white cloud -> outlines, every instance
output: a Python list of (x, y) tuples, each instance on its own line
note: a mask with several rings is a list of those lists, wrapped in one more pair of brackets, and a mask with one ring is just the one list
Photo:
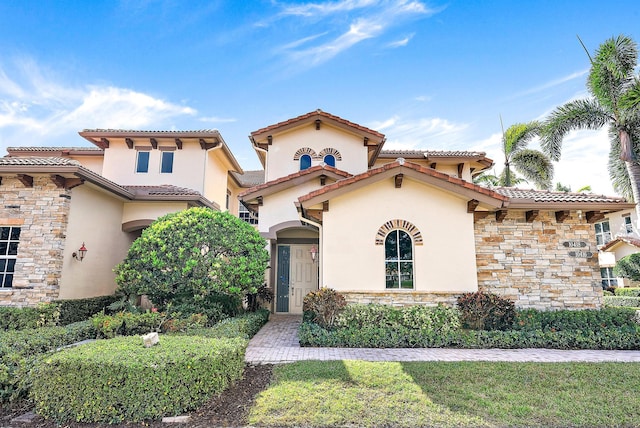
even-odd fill
[(57, 80), (53, 74), (39, 67), (35, 62), (28, 60), (11, 63), (9, 68), (0, 66), (0, 146), (38, 144), (42, 145), (45, 140), (47, 145), (72, 144), (79, 130), (86, 128), (111, 128), (142, 129), (159, 125), (179, 116), (195, 116), (197, 112), (192, 108), (176, 104), (133, 90), (106, 85), (71, 85)]
[(203, 117), (199, 119), (199, 120), (203, 122), (214, 123), (230, 123), (235, 122), (238, 120), (235, 118), (225, 118), (214, 116), (210, 117)]
[(416, 96), (414, 99), (417, 101), (422, 102), (426, 102), (431, 101), (432, 98), (429, 96), (422, 95), (420, 96)]
[(369, 127), (386, 134), (387, 138), (385, 145), (385, 149), (426, 149), (439, 150), (458, 149), (461, 144), (466, 138), (465, 131), (469, 125), (454, 123), (442, 118), (428, 118), (404, 119), (397, 115), (383, 121), (370, 123)]
[(525, 96), (545, 91), (552, 88), (559, 86), (579, 78), (583, 78), (589, 71), (589, 69), (585, 69), (580, 71), (569, 74), (569, 75), (558, 78), (529, 89), (514, 94), (512, 98), (516, 98)]
[[(277, 51), (286, 55), (291, 63), (298, 67), (307, 68), (319, 65), (365, 40), (379, 37), (384, 34), (392, 27), (398, 25), (407, 19), (434, 14), (436, 10), (429, 9), (425, 4), (419, 1), (401, 0), (345, 0), (336, 2), (320, 3), (309, 3), (298, 5), (283, 6), (282, 15), (287, 16), (310, 18), (324, 29), (330, 29), (322, 33), (299, 38), (280, 47)], [(402, 39), (387, 45), (387, 47), (400, 47), (406, 45), (412, 38), (413, 34)], [(345, 21), (345, 16), (349, 26), (348, 30), (341, 28)], [(305, 29), (307, 22), (295, 23)], [(327, 40), (327, 34), (339, 34)], [(341, 19), (332, 19), (338, 14)]]
[(413, 37), (414, 37), (415, 33), (414, 33), (400, 40), (386, 44), (388, 45), (385, 45), (389, 48), (395, 48), (402, 47), (406, 46)]

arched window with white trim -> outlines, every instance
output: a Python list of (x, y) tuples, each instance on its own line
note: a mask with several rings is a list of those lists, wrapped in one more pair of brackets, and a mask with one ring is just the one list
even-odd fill
[(386, 279), (385, 284), (387, 289), (414, 289), (414, 261), (413, 240), (410, 234), (401, 229), (393, 229), (387, 234), (384, 241), (385, 253), (385, 273)]
[(325, 155), (323, 160), (326, 165), (333, 167), (335, 167), (336, 161), (336, 157), (330, 154), (326, 154), (328, 155)]
[(310, 155), (306, 154), (305, 154), (300, 157), (300, 171), (305, 170), (311, 167), (311, 162), (312, 160)]

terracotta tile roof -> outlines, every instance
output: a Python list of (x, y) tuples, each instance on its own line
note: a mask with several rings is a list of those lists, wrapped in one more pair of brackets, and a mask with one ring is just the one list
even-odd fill
[(244, 171), (244, 174), (239, 174), (232, 171), (232, 174), (238, 183), (243, 187), (253, 187), (264, 183), (265, 178), (264, 175), (264, 170), (251, 170), (249, 171)]
[(534, 202), (553, 202), (576, 203), (613, 203), (618, 202), (623, 203), (627, 203), (626, 199), (619, 197), (614, 197), (585, 193), (578, 193), (532, 190), (504, 187), (500, 187), (492, 189), (496, 192), (515, 200), (520, 199), (530, 200)]
[(241, 198), (249, 194), (264, 190), (278, 184), (285, 183), (292, 180), (321, 171), (327, 171), (342, 177), (352, 177), (352, 175), (346, 172), (325, 164), (323, 165), (317, 165), (310, 168), (293, 173), (288, 175), (253, 187), (241, 193), (239, 196)]
[(41, 157), (21, 156), (19, 157), (4, 157), (0, 158), (0, 166), (81, 166), (80, 162), (72, 159), (57, 157)]
[(137, 196), (201, 196), (200, 192), (191, 189), (170, 185), (141, 186), (134, 185), (121, 186)]
[(57, 152), (80, 151), (94, 151), (100, 153), (104, 152), (104, 150), (98, 147), (89, 146), (83, 147), (28, 147), (8, 147), (6, 152)]
[(323, 187), (299, 198), (299, 202), (304, 202), (337, 189), (350, 185), (396, 168), (407, 168), (432, 177), (454, 184), (463, 188), (477, 192), (498, 200), (505, 201), (509, 201), (508, 197), (481, 186), (466, 181), (435, 170), (431, 168), (427, 168), (420, 165), (402, 160), (396, 160), (395, 162), (391, 162), (377, 168), (371, 169), (364, 173), (344, 179)]
[(181, 131), (173, 130), (168, 131), (166, 130), (133, 130), (125, 129), (97, 128), (95, 129), (84, 129), (80, 132), (92, 133), (93, 132), (100, 133), (129, 134), (133, 135), (142, 134), (144, 135), (149, 134), (167, 134), (176, 135), (191, 134), (196, 135), (201, 134), (216, 133), (220, 132), (216, 129), (188, 130), (179, 130)]
[(626, 243), (633, 246), (640, 248), (640, 239), (634, 236), (617, 236), (617, 238), (600, 247), (600, 251), (607, 251), (611, 249), (617, 245), (621, 243)]
[(355, 123), (349, 121), (338, 116), (336, 116), (318, 109), (318, 110), (284, 121), (260, 129), (251, 133), (251, 135), (257, 135), (269, 132), (291, 124), (315, 117), (324, 118), (332, 120), (342, 124), (379, 137), (380, 138), (384, 138), (384, 134), (379, 133), (379, 132)]
[(427, 158), (447, 157), (464, 158), (471, 158), (486, 157), (486, 152), (466, 151), (448, 151), (426, 150), (392, 150), (381, 150), (379, 157), (383, 158), (402, 157)]

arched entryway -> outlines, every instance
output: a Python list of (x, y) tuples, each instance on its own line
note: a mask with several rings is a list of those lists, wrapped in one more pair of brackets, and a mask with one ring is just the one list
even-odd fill
[(301, 314), (304, 296), (310, 292), (318, 289), (318, 277), (320, 257), (319, 250), (319, 235), (316, 228), (300, 226), (284, 229), (277, 232), (277, 238), (272, 244), (272, 266), (276, 267), (272, 281), (275, 293), (274, 312), (281, 313)]

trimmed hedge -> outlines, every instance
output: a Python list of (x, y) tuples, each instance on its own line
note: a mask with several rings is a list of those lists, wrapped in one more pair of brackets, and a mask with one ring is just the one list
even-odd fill
[(201, 336), (211, 338), (240, 338), (249, 339), (253, 337), (262, 327), (268, 321), (270, 312), (264, 308), (257, 311), (248, 313), (232, 318), (222, 320), (212, 327), (206, 328), (195, 328), (187, 329), (184, 334)]
[(603, 296), (603, 304), (607, 307), (626, 307), (633, 308), (640, 307), (640, 297), (624, 296), (616, 295), (614, 296)]
[(616, 288), (614, 294), (617, 296), (619, 296), (640, 297), (640, 287), (628, 287), (624, 288)]
[(0, 306), (0, 330), (16, 330), (31, 329), (39, 327), (52, 326), (57, 326), (60, 317), (60, 313), (58, 305), (50, 303), (44, 303), (34, 307), (21, 307)]
[(635, 327), (636, 323), (634, 320), (635, 311), (622, 308), (604, 308), (600, 310), (575, 310), (541, 311), (531, 309), (519, 310), (516, 314), (516, 319), (513, 326), (513, 330), (534, 331), (540, 330), (547, 331), (584, 330), (597, 331), (613, 329), (624, 327)]
[(9, 331), (0, 333), (0, 401), (7, 401), (25, 397), (31, 386), (31, 377), (30, 372), (39, 357), (46, 353), (82, 340), (94, 338), (96, 333), (94, 328), (89, 321), (85, 321), (68, 325), (64, 327), (45, 327), (34, 329), (26, 329), (18, 331)]
[(54, 302), (60, 308), (60, 317), (59, 321), (60, 325), (65, 325), (89, 319), (94, 315), (103, 311), (108, 312), (107, 307), (119, 299), (116, 295), (98, 296), (97, 297), (71, 300), (58, 300)]
[(192, 336), (172, 336), (162, 335), (159, 345), (148, 348), (144, 347), (139, 337), (119, 337), (108, 340), (101, 340), (78, 347), (66, 349), (40, 360), (33, 372), (34, 379), (32, 393), (37, 413), (58, 423), (70, 421), (118, 423), (125, 420), (137, 422), (169, 415), (177, 415), (197, 407), (213, 395), (221, 393), (231, 383), (242, 377), (244, 366), (244, 354), (247, 343), (245, 339), (215, 339)]
[(575, 330), (557, 331), (544, 330), (522, 331), (513, 330), (507, 331), (491, 331), (457, 330), (442, 334), (435, 331), (422, 332), (408, 329), (371, 326), (359, 329), (350, 329), (326, 330), (314, 323), (302, 323), (298, 333), (301, 346), (368, 348), (397, 348), (401, 347), (416, 348), (499, 348), (505, 349), (526, 348), (579, 349), (611, 349), (634, 350), (640, 349), (640, 326), (598, 331), (599, 332)]

